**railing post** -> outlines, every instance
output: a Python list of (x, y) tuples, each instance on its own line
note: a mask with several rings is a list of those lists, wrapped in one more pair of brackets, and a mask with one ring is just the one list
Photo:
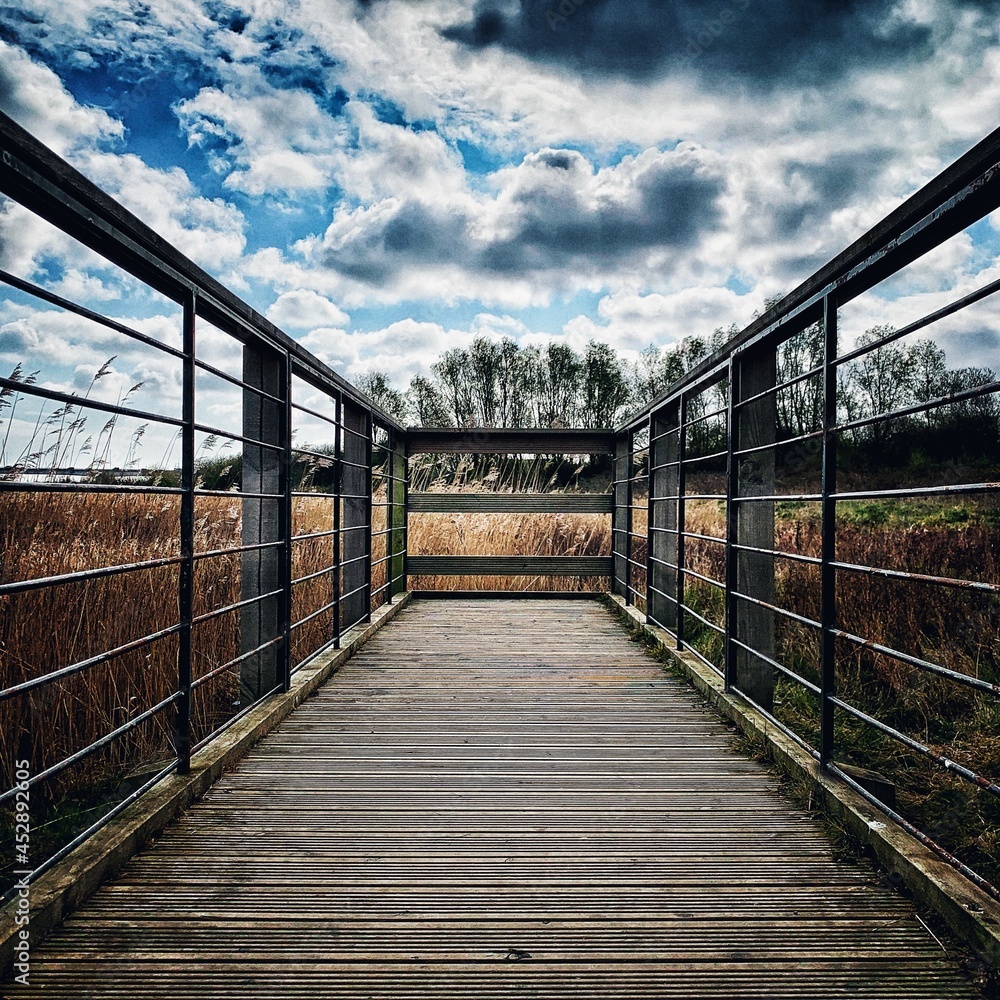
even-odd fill
[(365, 574), (364, 601), (365, 599), (363, 621), (371, 621), (371, 605), (373, 581), (372, 555), (373, 551), (373, 500), (374, 480), (373, 455), (374, 421), (371, 411), (366, 411), (365, 416), (366, 437), (365, 442), (365, 462), (367, 466), (366, 482), (365, 519), (367, 527), (365, 534), (365, 552), (366, 558), (363, 563)]
[(628, 431), (626, 435), (627, 448), (625, 456), (625, 530), (624, 534), (625, 544), (625, 573), (624, 580), (626, 605), (631, 606), (635, 603), (635, 593), (632, 583), (634, 544), (633, 530), (634, 524), (634, 511), (633, 507), (634, 495), (633, 483), (634, 469), (634, 435), (632, 431)]
[[(287, 388), (286, 355), (254, 340), (243, 345), (243, 436), (242, 491), (242, 543), (247, 546), (265, 546), (242, 553), (241, 600), (252, 601), (240, 610), (241, 653), (247, 653), (283, 635), (285, 594), (288, 589), (286, 525), (287, 511)], [(242, 663), (240, 705), (245, 708), (284, 682), (283, 658), (287, 655), (287, 643), (279, 643), (245, 659)], [(260, 600), (262, 594), (279, 594)]]
[(736, 595), (738, 584), (738, 550), (734, 548), (738, 535), (738, 505), (734, 502), (738, 494), (738, 466), (735, 454), (740, 436), (739, 432), (740, 366), (736, 356), (729, 358), (728, 381), (726, 483), (727, 502), (726, 511), (725, 579), (726, 583), (725, 602), (724, 670), (724, 687), (727, 694), (737, 683), (737, 648), (734, 642), (739, 611)]
[(406, 591), (407, 515), (407, 460), (405, 439), (393, 431), (390, 443), (390, 455), (389, 510), (391, 531), (390, 536), (390, 585), (389, 594), (390, 600), (397, 594)]
[(833, 565), (836, 555), (836, 527), (837, 505), (833, 497), (837, 489), (837, 439), (835, 429), (837, 421), (837, 368), (835, 362), (838, 352), (837, 303), (829, 294), (823, 302), (824, 347), (823, 392), (824, 407), (821, 493), (822, 497), (821, 606), (822, 633), (820, 671), (821, 677), (820, 763), (825, 766), (834, 760), (835, 745), (834, 706), (831, 700), (836, 691), (836, 645), (833, 630), (836, 624), (836, 571)]
[(684, 585), (685, 533), (686, 450), (688, 403), (686, 394), (682, 392), (678, 404), (678, 432), (677, 455), (678, 462), (676, 511), (677, 541), (676, 553), (677, 569), (675, 585), (677, 615), (676, 644), (678, 650), (682, 649), (685, 641), (684, 612)]
[(342, 591), (340, 599), (342, 608), (341, 629), (345, 632), (370, 616), (371, 496), (372, 483), (371, 464), (371, 427), (368, 410), (345, 398), (342, 405), (343, 421), (343, 450), (341, 462), (341, 479), (343, 510), (340, 530), (342, 541)]
[(291, 639), (291, 623), (293, 611), (292, 581), (293, 577), (293, 485), (294, 459), (292, 445), (292, 376), (290, 355), (286, 352), (283, 358), (283, 405), (281, 415), (280, 439), (282, 444), (281, 480), (282, 504), (281, 528), (282, 538), (282, 593), (279, 605), (279, 617), (282, 639), (278, 669), (282, 690), (286, 692), (290, 690), (292, 658)]
[[(762, 350), (745, 352), (736, 358), (734, 380), (739, 392), (737, 425), (738, 435), (733, 446), (735, 450), (761, 448), (749, 455), (735, 457), (733, 495), (740, 498), (769, 497), (775, 494), (777, 418), (776, 394), (772, 392), (748, 404), (739, 404), (776, 387), (776, 348), (766, 344)], [(729, 543), (769, 550), (774, 550), (775, 505), (773, 500), (763, 499), (736, 503), (736, 537)], [(761, 552), (749, 552), (738, 548), (734, 551), (736, 567), (735, 584), (738, 592), (771, 604), (775, 602), (775, 556)], [(740, 690), (768, 713), (773, 710), (775, 675), (773, 668), (737, 646), (734, 652), (734, 681)], [(746, 601), (735, 601), (735, 636), (742, 644), (774, 659), (774, 622), (771, 610)]]
[(646, 476), (647, 498), (647, 514), (645, 582), (645, 620), (648, 624), (652, 621), (651, 610), (651, 585), (653, 578), (652, 570), (653, 564), (653, 537), (654, 533), (652, 529), (654, 516), (653, 488), (654, 482), (653, 466), (654, 450), (653, 446), (654, 430), (654, 417), (651, 411), (647, 424), (647, 469)]
[(621, 595), (627, 604), (631, 604), (628, 583), (629, 565), (628, 561), (629, 541), (629, 486), (627, 478), (631, 446), (631, 435), (627, 432), (616, 438), (613, 471), (614, 508), (612, 540), (613, 564), (612, 591)]
[(668, 410), (660, 409), (651, 414), (650, 427), (649, 491), (647, 597), (647, 621), (673, 631), (677, 628), (677, 605), (672, 602), (676, 592), (676, 581), (677, 543), (677, 500), (669, 498), (678, 496), (679, 468), (677, 464), (679, 433), (676, 418), (672, 419)]
[(182, 325), (182, 418), (181, 443), (180, 553), (178, 608), (180, 628), (178, 640), (178, 690), (180, 697), (177, 705), (174, 742), (179, 774), (189, 774), (191, 753), (192, 675), (192, 636), (194, 548), (195, 414), (196, 294), (192, 291), (184, 298)]
[(342, 575), (342, 543), (343, 465), (344, 435), (343, 424), (343, 394), (338, 390), (334, 395), (335, 415), (334, 476), (333, 551), (332, 579), (333, 585), (332, 602), (334, 639), (334, 648), (339, 649), (341, 645), (342, 627), (341, 597), (342, 593), (341, 581)]

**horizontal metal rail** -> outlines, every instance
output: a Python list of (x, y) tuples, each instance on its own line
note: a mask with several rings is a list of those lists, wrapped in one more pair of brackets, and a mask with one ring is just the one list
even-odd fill
[(408, 574), (413, 575), (479, 575), (584, 576), (610, 576), (612, 557), (576, 556), (468, 556), (414, 555), (408, 556)]
[[(846, 396), (853, 378), (887, 378), (881, 362), (893, 345), (1000, 293), (996, 279), (897, 329), (882, 328), (856, 344), (843, 344), (837, 325), (845, 305), (1000, 207), (1000, 134), (998, 129), (874, 228), (619, 427), (615, 483), (613, 590), (631, 604), (644, 602), (647, 620), (671, 633), (678, 644), (723, 678), (725, 689), (759, 710), (832, 773), (856, 787), (837, 761), (863, 758), (872, 733), (884, 736), (991, 797), (1000, 794), (1000, 779), (985, 766), (959, 764), (898, 721), (913, 713), (899, 698), (884, 672), (914, 671), (908, 688), (918, 692), (926, 680), (976, 701), (978, 718), (989, 719), (1000, 695), (991, 625), (1000, 584), (985, 557), (983, 570), (940, 553), (911, 572), (886, 553), (865, 557), (846, 547), (878, 538), (876, 526), (857, 529), (867, 504), (966, 503), (984, 516), (964, 537), (992, 547), (997, 495), (994, 458), (964, 460), (959, 439), (951, 462), (918, 454), (931, 471), (910, 467), (885, 484), (892, 465), (875, 447), (884, 441), (915, 441), (961, 419), (991, 447), (1000, 431), (1000, 380), (993, 370), (965, 370), (967, 382), (929, 379), (922, 393)], [(996, 886), (867, 790), (866, 797), (979, 886), (1000, 898)], [(936, 602), (927, 637), (907, 624), (904, 638), (896, 620), (918, 616), (923, 599)], [(796, 519), (795, 503), (809, 504), (807, 530), (788, 543), (783, 525)], [(872, 601), (870, 611), (851, 607), (850, 631), (843, 621), (847, 597)], [(781, 698), (783, 684), (797, 686), (814, 705)], [(934, 707), (927, 706), (921, 730), (934, 731)], [(644, 532), (631, 524), (647, 504)], [(848, 454), (852, 476), (837, 481)], [(707, 525), (716, 519), (726, 525), (720, 537)], [(885, 582), (868, 596), (867, 581)], [(968, 606), (969, 625), (955, 623)]]
[(611, 513), (614, 507), (612, 493), (582, 493), (453, 493), (411, 492), (409, 496), (408, 509), (411, 513), (492, 513), (502, 512), (523, 513)]
[[(4, 662), (16, 666), (0, 680), (0, 726), (31, 758), (31, 786), (40, 828), (64, 828), (65, 801), (89, 795), (90, 768), (106, 784), (146, 761), (150, 740), (169, 742), (173, 758), (137, 792), (96, 807), (101, 817), (81, 834), (36, 857), (31, 882), (168, 773), (188, 771), (192, 754), (269, 696), (288, 688), (291, 671), (371, 617), (372, 608), (401, 592), (406, 554), (405, 507), (405, 430), (396, 420), (0, 113), (0, 192), (167, 299), (165, 310), (180, 336), (151, 336), (23, 278), (0, 270), (0, 291), (30, 308), (71, 315), (112, 343), (115, 337), (155, 355), (179, 379), (180, 395), (134, 406), (130, 395), (93, 398), (36, 383), (30, 356), (23, 377), (0, 378), (0, 390), (19, 407), (29, 406), (36, 436), (17, 442), (12, 464), (0, 471), (0, 504), (13, 504), (21, 493), (47, 503), (108, 500), (79, 531), (82, 569), (61, 573), (62, 557), (45, 564), (44, 525), (31, 525), (31, 504), (18, 506), (42, 552), (27, 570), (6, 571), (0, 593), (6, 614), (36, 614), (44, 601), (46, 620), (74, 602), (97, 606), (114, 588), (123, 612), (91, 625), (86, 610), (68, 615), (80, 625), (53, 654), (45, 637), (22, 628), (4, 651)], [(123, 451), (141, 423), (159, 430), (171, 468), (160, 470), (111, 450), (111, 428), (129, 421)], [(69, 448), (66, 425), (88, 415), (107, 422), (105, 451), (95, 457)], [(240, 402), (220, 427), (205, 404), (219, 391)], [(394, 491), (384, 507), (390, 531), (372, 525), (373, 491)], [(155, 536), (146, 558), (131, 555), (133, 528)], [(232, 483), (211, 478), (216, 461), (232, 463)], [(47, 705), (58, 705), (66, 720), (47, 729)], [(388, 556), (378, 559), (371, 542), (385, 537)], [(142, 701), (116, 704), (130, 690), (143, 692)], [(110, 516), (104, 536), (100, 514), (117, 510), (124, 526)], [(389, 446), (396, 449), (393, 469), (384, 467)], [(127, 719), (131, 704), (153, 704)]]

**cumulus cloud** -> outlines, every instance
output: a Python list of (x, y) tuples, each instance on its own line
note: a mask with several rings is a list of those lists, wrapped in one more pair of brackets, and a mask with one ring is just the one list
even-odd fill
[(387, 373), (392, 381), (401, 388), (406, 386), (415, 374), (428, 372), (430, 366), (445, 350), (466, 345), (471, 337), (469, 329), (449, 329), (438, 323), (403, 319), (376, 331), (347, 331), (342, 329), (320, 328), (311, 331), (299, 341), (322, 360), (352, 379), (372, 369)]
[(335, 327), (347, 325), (349, 317), (333, 302), (311, 290), (299, 289), (281, 294), (266, 312), (266, 317), (280, 327), (288, 327), (296, 329), (310, 329), (320, 327)]
[(220, 150), (214, 155), (218, 170), (226, 174), (225, 185), (254, 196), (325, 190), (329, 186), (337, 147), (343, 144), (344, 128), (318, 106), (316, 95), (304, 90), (277, 89), (258, 77), (242, 74), (242, 78), (224, 88), (204, 88), (194, 97), (178, 104), (177, 113), (191, 145), (214, 144)]
[[(245, 245), (243, 216), (235, 206), (201, 196), (183, 168), (156, 169), (134, 154), (118, 153), (108, 148), (108, 141), (122, 137), (122, 125), (103, 111), (78, 105), (52, 70), (31, 60), (22, 50), (0, 42), (0, 107), (43, 142), (71, 161), (91, 180), (118, 199), (148, 225), (200, 263), (213, 267), (233, 262), (240, 256)], [(0, 213), (0, 256), (6, 264), (30, 276), (38, 259), (55, 252), (72, 266), (64, 280), (82, 294), (88, 283), (78, 265), (73, 278), (73, 264), (101, 269), (99, 259), (57, 231), (16, 206), (6, 203)], [(108, 298), (90, 278), (90, 288), (101, 298)]]
[(51, 69), (34, 61), (21, 49), (0, 40), (0, 109), (60, 155), (70, 156), (82, 146), (90, 146), (103, 140), (120, 138), (123, 133), (122, 125), (101, 109), (80, 106)]
[(99, 186), (114, 196), (141, 220), (190, 257), (210, 270), (216, 271), (240, 258), (245, 246), (245, 218), (237, 207), (220, 199), (202, 197), (185, 171), (179, 167), (164, 169), (153, 168), (133, 153), (117, 155), (94, 151), (76, 158), (81, 170)]
[(339, 212), (322, 237), (303, 241), (297, 247), (310, 271), (322, 273), (347, 295), (363, 286), (371, 297), (393, 299), (413, 294), (412, 276), (431, 282), (433, 292), (451, 300), (481, 297), (490, 302), (521, 298), (525, 284), (543, 301), (578, 284), (597, 283), (621, 272), (649, 272), (673, 257), (692, 252), (722, 221), (718, 202), (726, 184), (712, 156), (687, 144), (670, 151), (650, 150), (598, 171), (579, 151), (546, 149), (528, 155), (518, 166), (499, 171), (491, 177), (492, 198), (461, 189), (385, 198), (374, 204)]
[[(481, 328), (525, 338), (561, 337), (577, 346), (597, 335), (629, 350), (746, 320), (767, 296), (788, 290), (852, 241), (979, 137), (1000, 96), (997, 0), (881, 0), (868, 4), (762, 4), (754, 0), (634, 0), (302, 0), (291, 6), (251, 0), (219, 5), (182, 0), (134, 5), (121, 0), (37, 0), (11, 14), (0, 66), (0, 101), (85, 172), (208, 268), (236, 277), (277, 322), (306, 335), (341, 368), (391, 367), (402, 376), (443, 344), (461, 344), (481, 327), (402, 322), (393, 332), (407, 346), (400, 356), (379, 333), (352, 333), (343, 309), (397, 302), (401, 312), (463, 302), (498, 313)], [(83, 254), (1, 201), (0, 258), (26, 273), (50, 255), (62, 260), (61, 287), (99, 302), (117, 286)], [(158, 92), (145, 84), (169, 74), (177, 123), (191, 145), (183, 163), (139, 157), (127, 127)], [(983, 265), (982, 231), (972, 246), (939, 255), (883, 291), (887, 301), (931, 292)], [(43, 60), (72, 80), (105, 78), (120, 91), (103, 111), (77, 102)], [(565, 302), (583, 291), (601, 305), (567, 321)], [(246, 255), (246, 235), (255, 224), (254, 253)]]

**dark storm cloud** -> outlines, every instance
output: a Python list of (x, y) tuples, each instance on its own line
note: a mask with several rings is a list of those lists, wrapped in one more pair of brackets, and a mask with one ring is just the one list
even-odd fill
[[(627, 258), (632, 252), (655, 247), (670, 249), (694, 246), (702, 234), (716, 227), (719, 221), (718, 197), (724, 188), (720, 178), (698, 176), (686, 166), (660, 162), (637, 177), (629, 199), (622, 201), (607, 201), (595, 207), (586, 203), (572, 186), (554, 190), (540, 184), (517, 197), (520, 212), (513, 236), (489, 246), (482, 259), (485, 268), (506, 273), (535, 270), (542, 266), (565, 266), (579, 257), (608, 262)], [(570, 154), (540, 154), (537, 160), (553, 171), (571, 170)]]
[(323, 255), (322, 264), (348, 277), (366, 284), (374, 285), (386, 282), (396, 273), (409, 267), (441, 266), (463, 261), (468, 245), (468, 220), (454, 213), (418, 202), (403, 202), (395, 212), (366, 227), (337, 249), (327, 249)]
[(342, 274), (368, 284), (380, 283), (408, 269), (448, 265), (515, 278), (545, 271), (576, 267), (615, 266), (651, 249), (674, 250), (694, 248), (703, 236), (721, 224), (718, 200), (724, 189), (724, 180), (706, 170), (693, 156), (659, 153), (615, 168), (623, 173), (614, 189), (596, 187), (591, 165), (580, 153), (570, 150), (545, 150), (529, 156), (508, 180), (502, 234), (489, 239), (473, 237), (477, 221), (446, 204), (435, 205), (409, 201), (359, 227), (353, 227), (349, 237), (325, 249), (322, 263)]
[(823, 163), (790, 162), (784, 169), (784, 185), (792, 200), (775, 205), (770, 215), (773, 235), (781, 239), (793, 237), (805, 228), (825, 223), (832, 213), (843, 207), (852, 204), (880, 178), (893, 157), (893, 151), (886, 148), (874, 148), (849, 154), (835, 154)]
[[(768, 88), (784, 82), (822, 84), (862, 65), (890, 65), (931, 55), (931, 29), (902, 19), (893, 0), (869, 0), (865, 2), (781, 0), (669, 0), (478, 0), (470, 21), (444, 29), (445, 36), (475, 49), (497, 45), (535, 59), (563, 64), (586, 73), (597, 71), (641, 80), (687, 66), (701, 75), (706, 83), (728, 86), (735, 77), (756, 88)], [(977, 8), (997, 8), (995, 0), (974, 3)]]

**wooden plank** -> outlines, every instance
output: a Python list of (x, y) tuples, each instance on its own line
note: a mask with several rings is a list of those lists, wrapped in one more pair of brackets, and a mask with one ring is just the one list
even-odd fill
[(512, 494), (494, 493), (450, 493), (414, 492), (409, 495), (408, 508), (410, 513), (486, 513), (505, 512), (528, 513), (612, 513), (614, 496), (610, 493), (516, 493)]
[(613, 434), (607, 430), (580, 430), (469, 428), (410, 428), (406, 434), (408, 454), (432, 453), (493, 454), (612, 454), (614, 447)]
[(899, 895), (881, 887), (873, 870), (837, 859), (820, 826), (778, 794), (776, 777), (732, 751), (731, 736), (693, 693), (643, 652), (595, 601), (415, 600), (338, 674), (109, 884), (32, 953), (31, 988), (5, 987), (9, 998), (163, 1000), (180, 996), (282, 1000), (297, 998), (501, 1000), (583, 998), (832, 1000), (843, 995), (898, 1000), (973, 1000), (975, 995)]
[(408, 574), (413, 575), (531, 575), (554, 576), (609, 576), (611, 571), (611, 557), (567, 556), (422, 556), (410, 555), (408, 559)]

